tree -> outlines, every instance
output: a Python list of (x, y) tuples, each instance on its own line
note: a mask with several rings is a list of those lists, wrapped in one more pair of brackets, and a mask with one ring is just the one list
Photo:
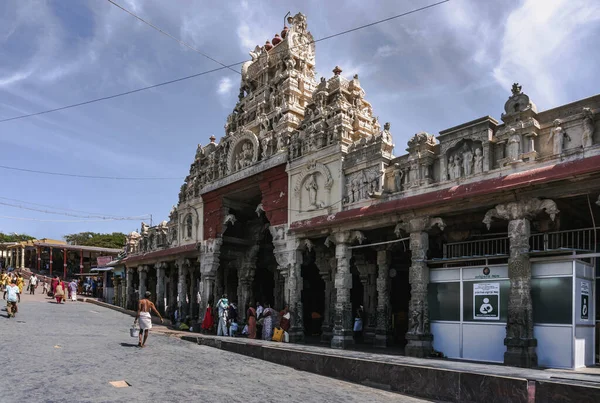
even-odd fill
[(126, 236), (124, 233), (116, 232), (109, 234), (105, 234), (90, 232), (80, 232), (82, 233), (71, 234), (63, 236), (69, 244), (75, 245), (90, 246), (108, 248), (121, 249), (124, 247), (126, 240)]
[(11, 234), (5, 234), (0, 232), (0, 243), (9, 242), (18, 242), (31, 240), (35, 239), (34, 237), (24, 234), (19, 234), (15, 233)]

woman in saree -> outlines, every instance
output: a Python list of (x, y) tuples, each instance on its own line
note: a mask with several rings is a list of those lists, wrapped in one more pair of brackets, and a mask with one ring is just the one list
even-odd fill
[(212, 310), (211, 303), (208, 303), (205, 313), (204, 319), (203, 319), (201, 327), (204, 333), (208, 333), (212, 327), (214, 322), (212, 314)]
[(289, 330), (290, 326), (290, 318), (289, 307), (286, 303), (283, 310), (279, 312), (279, 326), (286, 332)]
[(257, 322), (256, 321), (256, 311), (251, 303), (247, 311), (248, 325), (248, 338), (252, 339), (256, 339)]
[(263, 311), (262, 317), (264, 318), (262, 334), (262, 340), (271, 340), (273, 336), (273, 317), (274, 311), (267, 302)]
[(65, 298), (65, 290), (62, 282), (58, 282), (55, 289), (54, 295), (58, 304), (60, 304)]

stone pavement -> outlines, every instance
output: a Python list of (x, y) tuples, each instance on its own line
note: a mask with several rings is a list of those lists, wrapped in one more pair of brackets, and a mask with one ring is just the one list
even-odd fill
[[(5, 363), (0, 402), (8, 395), (11, 401), (54, 402), (70, 401), (83, 402), (161, 402), (166, 401), (189, 402), (375, 402), (419, 402), (423, 400), (375, 389), (309, 373), (241, 355), (194, 344), (166, 335), (152, 334), (145, 349), (136, 348), (137, 341), (129, 336), (132, 318), (115, 311), (80, 302), (59, 305), (41, 295), (24, 295), (19, 314), (13, 319), (7, 319), (4, 312), (0, 312), (0, 350), (4, 359), (11, 354), (10, 369)], [(109, 381), (127, 381), (132, 386), (115, 389)]]
[[(583, 371), (527, 369), (499, 365), (437, 359), (421, 359), (385, 354), (385, 349), (379, 353), (345, 350), (335, 350), (323, 347), (295, 344), (284, 344), (240, 338), (225, 338), (171, 330), (164, 327), (156, 327), (158, 331), (196, 343), (238, 353), (303, 370), (354, 382), (432, 399), (451, 401), (483, 401), (491, 402), (552, 401), (571, 402), (576, 395), (578, 402), (600, 401), (600, 377), (596, 368), (590, 368)], [(116, 309), (108, 304), (89, 301), (106, 307)]]

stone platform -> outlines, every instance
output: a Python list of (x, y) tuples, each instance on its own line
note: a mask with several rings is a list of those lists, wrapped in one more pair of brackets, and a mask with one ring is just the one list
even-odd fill
[(448, 402), (484, 402), (489, 403), (530, 402), (600, 402), (600, 375), (589, 374), (572, 371), (534, 370), (503, 366), (444, 360), (423, 359), (341, 350), (333, 350), (328, 348), (295, 344), (284, 344), (265, 341), (191, 334), (187, 333), (180, 338), (195, 343), (245, 355), (309, 372), (419, 397)]
[[(221, 337), (171, 330), (163, 326), (154, 326), (153, 332), (179, 337), (184, 340), (295, 368), (304, 371), (414, 396), (445, 402), (527, 403), (554, 402), (600, 402), (600, 371), (590, 368), (580, 371), (529, 369), (442, 359), (423, 359), (385, 354), (385, 349), (380, 353), (371, 353), (347, 350), (336, 350), (325, 347), (297, 344), (287, 344), (241, 338)], [(86, 301), (131, 315), (134, 312), (90, 299), (81, 299)]]

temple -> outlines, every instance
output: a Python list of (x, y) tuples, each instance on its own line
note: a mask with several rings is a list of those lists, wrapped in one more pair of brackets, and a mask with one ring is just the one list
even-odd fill
[(450, 358), (504, 363), (513, 366), (571, 368), (594, 365), (598, 342), (595, 338), (598, 231), (595, 222), (600, 216), (600, 137), (598, 119), (600, 95), (541, 112), (518, 84), (514, 84), (501, 111), (501, 122), (487, 116), (441, 131), (437, 136), (422, 131), (409, 138), (405, 154), (395, 156), (390, 123), (380, 123), (356, 74), (350, 81), (336, 65), (330, 78), (315, 79), (315, 45), (304, 15), (299, 13), (270, 41), (250, 52), (251, 60), (243, 64), (239, 100), (226, 120), (223, 137), (197, 148), (186, 179), (167, 220), (154, 227), (142, 223), (141, 231), (128, 235), (125, 285), (120, 292), (131, 309), (139, 295), (150, 289), (160, 311), (196, 322), (201, 321), (206, 305), (225, 293), (238, 304), (242, 318), (250, 301), (268, 302), (278, 310), (288, 303), (292, 313), (291, 342), (322, 342), (334, 348), (348, 348), (357, 341), (353, 333), (354, 317), (362, 305), (364, 327), (360, 342), (380, 347), (403, 348), (406, 356), (429, 357), (436, 351)]

